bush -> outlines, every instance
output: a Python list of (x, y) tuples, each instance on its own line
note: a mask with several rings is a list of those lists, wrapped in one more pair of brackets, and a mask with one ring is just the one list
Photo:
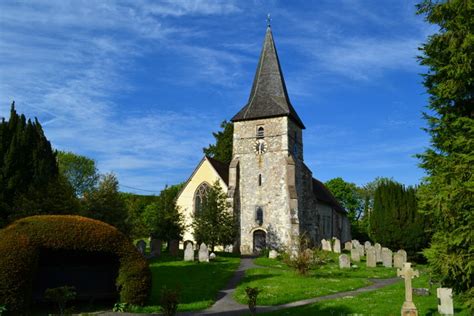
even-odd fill
[(165, 287), (163, 287), (160, 294), (160, 298), (159, 303), (164, 315), (167, 316), (172, 316), (176, 315), (177, 307), (178, 309), (179, 297), (180, 293), (179, 289), (169, 289)]
[(30, 304), (32, 287), (34, 276), (37, 267), (41, 249), (99, 252), (116, 255), (119, 261), (119, 269), (116, 283), (121, 301), (142, 306), (147, 300), (151, 284), (151, 273), (148, 266), (148, 262), (142, 257), (127, 237), (112, 226), (99, 221), (79, 216), (60, 215), (52, 216), (34, 216), (21, 219), (13, 223), (6, 228), (0, 231), (0, 293), (0, 305), (5, 304), (9, 311), (16, 312), (26, 310)]
[(256, 314), (257, 299), (258, 295), (260, 292), (260, 291), (256, 286), (255, 288), (247, 287), (245, 291), (246, 291), (247, 296), (248, 300), (248, 306), (250, 311), (252, 315)]
[(63, 287), (52, 288), (48, 288), (45, 292), (45, 299), (52, 302), (56, 303), (58, 307), (60, 315), (64, 315), (65, 309), (67, 302), (68, 302), (76, 298), (76, 295), (75, 288), (70, 286), (61, 286)]

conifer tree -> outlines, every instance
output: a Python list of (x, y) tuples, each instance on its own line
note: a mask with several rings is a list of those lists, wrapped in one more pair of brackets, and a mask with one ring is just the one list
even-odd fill
[(212, 133), (217, 143), (211, 144), (207, 147), (203, 149), (204, 154), (215, 159), (225, 163), (229, 163), (232, 159), (233, 134), (233, 126), (232, 122), (223, 121), (220, 126), (223, 130), (216, 133)]

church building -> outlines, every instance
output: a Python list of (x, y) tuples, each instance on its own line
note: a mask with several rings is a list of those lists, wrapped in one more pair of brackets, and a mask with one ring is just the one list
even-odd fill
[(234, 245), (234, 249), (240, 250), (241, 254), (252, 254), (266, 247), (274, 249), (294, 249), (301, 235), (307, 236), (314, 245), (320, 245), (321, 239), (339, 238), (343, 242), (351, 239), (350, 225), (346, 211), (337, 201), (323, 183), (314, 178), (311, 171), (304, 162), (303, 137), (302, 133), (305, 127), (290, 101), (279, 61), (270, 26), (268, 26), (248, 102), (231, 120), (234, 125), (232, 162), (226, 164), (209, 157), (204, 157), (194, 171), (177, 197), (177, 203), (188, 227), (184, 235), (184, 241), (194, 241), (191, 225), (193, 216), (209, 186), (218, 181), (226, 194), (230, 209), (237, 217), (239, 226), (237, 239)]

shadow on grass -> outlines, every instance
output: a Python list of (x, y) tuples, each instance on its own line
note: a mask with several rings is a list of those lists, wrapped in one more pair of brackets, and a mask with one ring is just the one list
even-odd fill
[[(314, 305), (309, 305), (298, 307), (284, 309), (262, 314), (263, 315), (323, 315), (327, 315), (336, 316), (349, 315), (355, 313), (351, 309), (344, 306), (338, 306), (326, 307), (312, 304)], [(259, 309), (265, 311), (265, 308), (261, 308)]]

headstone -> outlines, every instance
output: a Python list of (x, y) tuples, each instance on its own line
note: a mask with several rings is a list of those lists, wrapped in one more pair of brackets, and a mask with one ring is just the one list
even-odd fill
[(376, 255), (376, 261), (378, 262), (382, 262), (382, 248), (380, 244), (378, 243), (377, 243), (373, 246), (375, 247)]
[(184, 261), (194, 261), (194, 251), (192, 243), (188, 242), (186, 245), (186, 247), (184, 253)]
[(405, 279), (405, 301), (402, 306), (401, 315), (406, 316), (416, 316), (418, 315), (416, 307), (413, 302), (412, 297), (412, 278), (419, 277), (419, 271), (411, 269), (411, 263), (408, 262), (404, 264), (403, 269), (397, 269), (397, 276), (401, 277)]
[(203, 243), (200, 245), (198, 257), (199, 258), (199, 262), (209, 262), (209, 252), (208, 248), (205, 243)]
[(269, 251), (269, 258), (272, 259), (276, 259), (278, 257), (278, 253), (277, 251), (272, 249), (272, 250)]
[(327, 239), (323, 239), (321, 240), (322, 250), (328, 251), (332, 251), (331, 245), (330, 241), (325, 240)]
[(418, 296), (429, 296), (430, 294), (430, 290), (427, 288), (413, 288), (413, 294), (417, 295)]
[(334, 251), (336, 253), (341, 253), (341, 247), (340, 240), (338, 238), (334, 238), (333, 252)]
[(358, 249), (353, 249), (355, 248), (351, 249), (351, 260), (355, 262), (360, 262), (360, 254)]
[(384, 247), (383, 249), (382, 247), (382, 260), (384, 267), (390, 267), (390, 269), (393, 265), (391, 264), (393, 263), (392, 258), (392, 251), (389, 249)]
[(376, 267), (376, 259), (375, 248), (372, 246), (371, 246), (367, 248), (366, 255), (366, 266), (369, 267)]
[(352, 240), (352, 247), (355, 248), (360, 245), (360, 242), (357, 240)]
[(450, 288), (437, 288), (438, 306), (438, 312), (442, 315), (454, 315), (453, 303), (452, 294), (452, 289)]
[(403, 268), (404, 259), (402, 254), (401, 254), (397, 252), (393, 256), (394, 267), (397, 268)]
[(351, 241), (348, 241), (344, 243), (344, 249), (350, 251), (352, 249), (352, 245)]
[(371, 242), (370, 241), (366, 241), (364, 244), (364, 247), (366, 251), (371, 245)]
[(359, 244), (357, 247), (357, 248), (359, 252), (359, 256), (362, 257), (365, 255), (364, 246)]
[(143, 240), (139, 240), (136, 244), (136, 246), (139, 252), (143, 255), (145, 254), (146, 246), (146, 242)]
[(179, 241), (177, 240), (171, 240), (169, 243), (169, 249), (170, 255), (176, 257), (178, 255), (179, 247)]
[(152, 238), (150, 240), (150, 255), (153, 257), (159, 257), (161, 254), (161, 250), (162, 244), (161, 240)]
[(405, 250), (401, 249), (402, 250), (398, 250), (397, 253), (401, 255), (402, 255), (403, 259), (403, 263), (407, 262), (407, 252)]
[(213, 251), (209, 256), (209, 259), (212, 260), (216, 259), (216, 255)]
[(341, 269), (346, 268), (350, 268), (351, 264), (350, 263), (350, 259), (348, 255), (344, 254), (343, 254), (339, 256), (339, 266)]

